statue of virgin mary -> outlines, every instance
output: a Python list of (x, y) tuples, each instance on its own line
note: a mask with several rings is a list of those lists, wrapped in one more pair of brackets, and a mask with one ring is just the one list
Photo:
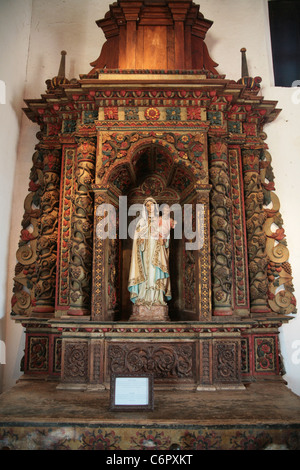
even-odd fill
[(131, 262), (129, 274), (128, 289), (130, 293), (130, 299), (134, 305), (141, 305), (149, 307), (153, 306), (164, 305), (171, 299), (170, 279), (169, 268), (169, 236), (162, 228), (161, 219), (158, 213), (158, 206), (155, 200), (150, 197), (145, 200), (143, 204), (143, 213), (137, 224), (134, 235)]

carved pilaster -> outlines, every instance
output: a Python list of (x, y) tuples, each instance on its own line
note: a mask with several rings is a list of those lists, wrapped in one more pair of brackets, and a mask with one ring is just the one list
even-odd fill
[(39, 234), (37, 242), (36, 284), (35, 291), (36, 305), (33, 310), (36, 313), (50, 313), (54, 312), (55, 302), (56, 274), (57, 248), (58, 225), (59, 203), (60, 172), (61, 160), (61, 151), (57, 149), (46, 149), (41, 151), (43, 172), (42, 191), (40, 202), (40, 207), (41, 215), (39, 223)]
[(211, 273), (210, 250), (210, 236), (209, 223), (210, 219), (209, 200), (210, 185), (204, 185), (201, 189), (199, 184), (196, 195), (192, 203), (193, 214), (192, 229), (194, 233), (197, 233), (197, 243), (190, 247), (190, 240), (184, 238), (183, 265), (183, 304), (185, 319), (194, 319), (198, 321), (208, 321), (211, 317)]
[(78, 138), (77, 161), (75, 177), (75, 189), (73, 205), (71, 235), (70, 268), (70, 307), (68, 311), (68, 315), (86, 315), (90, 313), (92, 257), (93, 221), (93, 200), (91, 192), (91, 186), (94, 182), (95, 168), (96, 142), (94, 138), (91, 137), (87, 138)]
[(210, 151), (209, 149), (210, 168), (209, 173), (212, 186), (211, 197), (211, 226), (212, 248), (212, 289), (213, 315), (232, 315), (232, 245), (231, 222), (231, 210), (230, 179), (228, 168), (228, 158), (227, 145), (223, 139), (219, 137), (211, 137), (209, 141)]
[(33, 164), (31, 170), (29, 180), (29, 193), (26, 197), (24, 203), (24, 213), (22, 221), (22, 227), (18, 250), (16, 254), (17, 262), (15, 269), (13, 295), (11, 300), (12, 308), (12, 315), (20, 315), (29, 316), (35, 301), (35, 292), (34, 288), (36, 281), (36, 270), (37, 248), (38, 230), (40, 215), (40, 199), (42, 192), (43, 173), (42, 172), (42, 155), (39, 151), (35, 151), (32, 158)]
[(242, 152), (244, 179), (245, 207), (247, 234), (249, 269), (250, 301), (250, 311), (261, 313), (270, 311), (267, 305), (267, 293), (268, 289), (267, 272), (268, 259), (266, 251), (266, 235), (263, 228), (265, 220), (265, 216), (263, 208), (264, 196), (259, 171), (260, 149), (243, 149)]
[(108, 241), (97, 235), (97, 228), (100, 221), (106, 216), (103, 214), (98, 216), (98, 207), (105, 203), (108, 203), (107, 193), (101, 191), (99, 192), (95, 192), (94, 201), (95, 199), (94, 210), (94, 220), (93, 265), (93, 280), (91, 313), (93, 320), (106, 320), (106, 311), (107, 309), (106, 304), (105, 259), (105, 249)]

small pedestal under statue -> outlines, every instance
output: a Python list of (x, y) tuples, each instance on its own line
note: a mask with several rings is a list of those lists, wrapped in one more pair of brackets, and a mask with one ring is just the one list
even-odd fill
[(133, 244), (128, 286), (133, 307), (132, 315), (130, 316), (129, 321), (170, 321), (167, 302), (171, 299), (171, 288), (169, 268), (169, 249), (170, 229), (174, 226), (174, 222), (169, 216), (168, 206), (166, 206), (162, 216), (159, 215), (157, 202), (152, 198), (147, 198), (144, 202), (141, 216), (136, 226), (133, 239)]

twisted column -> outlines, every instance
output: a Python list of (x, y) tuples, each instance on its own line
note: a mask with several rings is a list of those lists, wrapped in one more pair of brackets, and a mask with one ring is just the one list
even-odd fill
[(92, 274), (92, 250), (93, 228), (93, 201), (91, 191), (91, 186), (94, 182), (95, 174), (96, 139), (92, 137), (78, 139), (77, 156), (77, 164), (75, 176), (75, 193), (73, 205), (71, 242), (70, 257), (70, 307), (68, 311), (68, 315), (90, 315), (90, 307)]
[(209, 170), (210, 182), (212, 186), (211, 195), (211, 236), (212, 258), (212, 295), (213, 315), (232, 315), (232, 245), (231, 222), (231, 213), (230, 178), (228, 168), (228, 155), (226, 142), (220, 137), (210, 137), (209, 142)]
[(244, 179), (245, 209), (247, 233), (249, 272), (250, 300), (250, 312), (262, 313), (270, 311), (267, 304), (267, 294), (268, 288), (267, 271), (268, 259), (266, 251), (266, 235), (263, 228), (265, 220), (265, 214), (263, 208), (264, 198), (259, 171), (260, 149), (243, 149), (242, 154)]
[(42, 183), (42, 192), (40, 200), (40, 211), (39, 232), (36, 251), (37, 255), (36, 268), (35, 301), (34, 313), (53, 313), (55, 308), (56, 271), (57, 251), (58, 223), (59, 208), (60, 182), (61, 150), (52, 150), (48, 149), (46, 150), (41, 150), (42, 156), (42, 170), (43, 174)]

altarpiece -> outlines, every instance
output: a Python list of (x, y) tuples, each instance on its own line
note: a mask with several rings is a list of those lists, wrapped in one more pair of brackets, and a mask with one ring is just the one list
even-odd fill
[[(238, 83), (217, 73), (217, 64), (211, 59), (204, 39), (213, 22), (204, 18), (196, 4), (189, 0), (125, 1), (118, 0), (97, 24), (104, 32), (106, 39), (99, 56), (91, 65), (92, 69), (78, 79), (66, 79), (64, 72), (65, 51), (62, 56), (58, 75), (47, 81), (47, 90), (39, 99), (26, 99), (25, 114), (39, 127), (37, 144), (33, 156), (16, 264), (11, 316), (25, 327), (26, 345), (23, 368), (25, 376), (57, 378), (61, 388), (92, 390), (106, 388), (112, 373), (153, 373), (156, 388), (172, 389), (209, 390), (242, 388), (245, 382), (269, 376), (280, 378), (281, 368), (278, 329), (295, 310), (291, 269), (269, 152), (263, 127), (277, 117), (276, 102), (264, 100), (260, 93), (260, 77), (251, 78), (245, 69)], [(168, 304), (168, 318), (133, 318), (128, 286), (132, 240), (116, 231), (116, 237), (103, 239), (97, 236), (97, 228), (104, 216), (102, 204), (109, 204), (115, 209), (117, 229), (128, 207), (151, 196), (158, 202), (192, 207), (191, 229), (195, 230), (199, 216), (202, 236), (200, 248), (187, 250), (186, 238), (170, 237), (170, 275), (172, 286), (172, 298)], [(120, 208), (120, 200), (126, 200), (128, 205)], [(202, 209), (200, 213), (195, 212), (198, 204)], [(245, 50), (241, 52), (245, 67)]]

